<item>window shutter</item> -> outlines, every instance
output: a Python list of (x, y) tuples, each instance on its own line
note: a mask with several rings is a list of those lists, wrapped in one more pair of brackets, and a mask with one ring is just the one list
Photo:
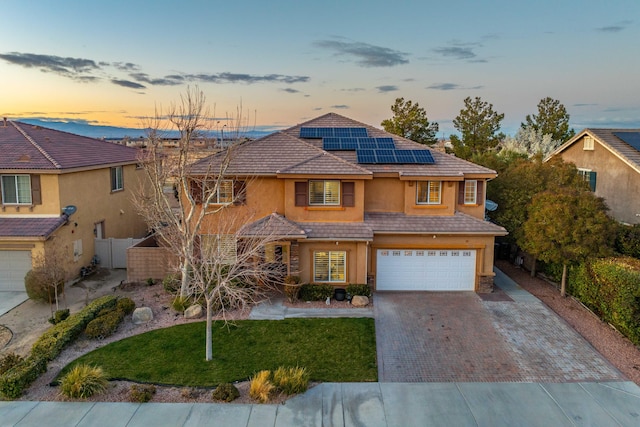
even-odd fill
[(478, 180), (476, 183), (477, 188), (475, 189), (477, 190), (476, 195), (476, 205), (480, 205), (484, 203), (484, 199), (483, 188), (484, 181)]
[(596, 190), (597, 173), (595, 171), (591, 171), (589, 174), (589, 184), (591, 191), (595, 192)]
[(464, 205), (464, 203), (465, 197), (464, 199), (465, 193), (465, 181), (461, 181), (460, 183), (459, 181), (458, 194), (458, 204), (463, 205)]
[(307, 194), (308, 184), (307, 182), (295, 182), (295, 206), (307, 206), (307, 202), (308, 198)]
[(190, 189), (192, 198), (193, 198), (196, 203), (201, 203), (202, 201), (203, 195), (203, 191), (202, 182), (196, 181), (190, 181)]
[(30, 179), (31, 181), (31, 196), (33, 205), (38, 205), (42, 204), (41, 186), (40, 179), (40, 175), (31, 175)]
[(355, 182), (342, 182), (342, 205), (345, 207), (355, 207)]
[(246, 204), (246, 186), (244, 181), (234, 181), (233, 187), (234, 199), (233, 204), (237, 206)]

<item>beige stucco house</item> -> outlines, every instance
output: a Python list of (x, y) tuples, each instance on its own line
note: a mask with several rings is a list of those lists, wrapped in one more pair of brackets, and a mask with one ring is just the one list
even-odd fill
[(67, 256), (66, 267), (68, 278), (77, 276), (81, 267), (89, 264), (94, 254), (94, 238), (143, 237), (146, 233), (146, 226), (132, 205), (132, 193), (138, 190), (142, 172), (137, 167), (137, 149), (19, 122), (3, 120), (0, 125), (0, 290), (24, 291), (24, 275), (32, 266), (32, 259), (54, 246), (60, 247)]
[[(234, 146), (229, 166), (218, 191), (218, 204), (229, 204), (225, 211), (235, 217), (249, 218), (248, 229), (267, 220), (277, 229), (280, 241), (264, 250), (268, 262), (282, 262), (288, 273), (299, 275), (304, 282), (328, 283), (338, 287), (351, 283), (369, 283), (379, 290), (487, 290), (493, 283), (494, 237), (507, 234), (503, 228), (484, 220), (486, 182), (497, 175), (494, 171), (424, 146), (373, 127), (336, 114), (331, 113), (259, 139)], [(222, 152), (195, 163), (191, 172), (196, 178), (218, 168), (226, 153)], [(202, 235), (214, 236), (221, 241), (214, 216), (203, 228)]]
[(640, 129), (599, 129), (587, 128), (580, 132), (571, 139), (551, 153), (549, 157), (560, 156), (564, 161), (574, 163), (597, 196), (604, 198), (610, 209), (610, 214), (620, 222), (628, 224), (640, 224)]

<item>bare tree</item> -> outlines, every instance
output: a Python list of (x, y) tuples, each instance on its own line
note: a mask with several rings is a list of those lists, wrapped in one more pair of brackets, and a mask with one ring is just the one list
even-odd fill
[[(233, 144), (207, 158), (200, 159), (195, 148), (196, 142), (204, 142), (203, 146), (210, 146), (206, 141), (212, 134), (208, 126), (218, 122), (209, 114), (203, 93), (195, 89), (188, 89), (177, 106), (173, 104), (166, 118), (158, 111), (151, 125), (146, 149), (141, 156), (141, 163), (148, 179), (136, 196), (137, 207), (149, 226), (180, 262), (181, 286), (178, 298), (205, 297), (207, 314), (206, 359), (212, 360), (211, 328), (214, 311), (225, 313), (228, 308), (240, 308), (255, 303), (266, 290), (282, 280), (278, 266), (263, 262), (264, 247), (277, 239), (267, 219), (255, 222), (252, 214), (246, 206), (236, 209), (236, 205), (242, 205), (249, 178), (244, 176), (241, 181), (227, 173), (233, 158), (239, 148), (237, 144)], [(245, 121), (242, 117), (242, 110), (238, 109), (236, 118), (227, 119), (225, 134), (238, 141)], [(180, 135), (176, 148), (163, 148), (163, 122), (177, 130)]]
[[(55, 303), (55, 311), (60, 310), (59, 297), (60, 299), (59, 290), (64, 297), (64, 284), (67, 277), (66, 266), (68, 262), (68, 248), (55, 240), (46, 245), (44, 253), (36, 255), (33, 260), (34, 267), (33, 272), (38, 278), (38, 280), (46, 286), (49, 297), (49, 303), (53, 314), (53, 307)], [(53, 292), (53, 300), (51, 297)]]

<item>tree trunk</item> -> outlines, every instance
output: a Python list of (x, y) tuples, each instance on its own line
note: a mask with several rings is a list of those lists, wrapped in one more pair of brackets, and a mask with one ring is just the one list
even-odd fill
[(531, 276), (533, 279), (536, 275), (536, 271), (537, 257), (535, 256), (533, 256), (531, 271)]
[(189, 269), (189, 263), (188, 259), (185, 258), (182, 262), (181, 269), (181, 284), (179, 296), (182, 298), (186, 297), (188, 294), (188, 287), (189, 279), (188, 275)]
[(563, 269), (561, 283), (561, 287), (560, 294), (561, 292), (561, 297), (565, 297), (566, 295), (566, 283), (567, 269), (567, 265), (565, 262), (563, 265)]
[(212, 361), (212, 298), (206, 298), (206, 361)]

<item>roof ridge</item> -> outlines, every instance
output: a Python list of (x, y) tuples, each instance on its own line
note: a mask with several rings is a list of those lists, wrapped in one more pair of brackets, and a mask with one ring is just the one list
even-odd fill
[(62, 166), (52, 157), (29, 135), (19, 126), (12, 120), (10, 123), (34, 146), (38, 151), (58, 169), (62, 169)]

